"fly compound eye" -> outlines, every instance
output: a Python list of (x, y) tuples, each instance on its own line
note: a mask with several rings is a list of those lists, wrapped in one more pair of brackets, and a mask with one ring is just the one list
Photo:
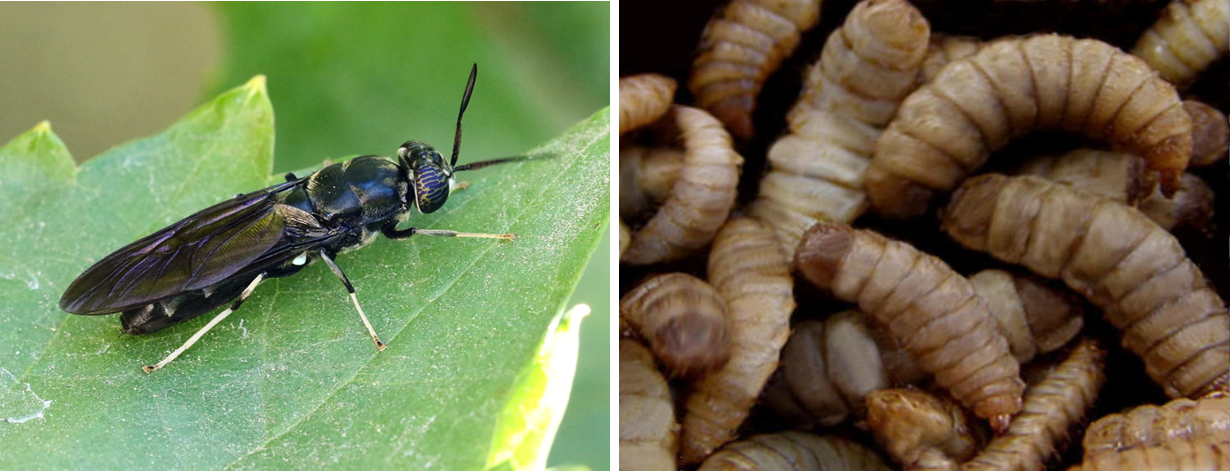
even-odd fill
[(450, 188), (449, 177), (440, 166), (424, 162), (415, 168), (415, 180), (414, 180), (416, 203), (422, 213), (431, 213), (443, 206), (449, 196)]

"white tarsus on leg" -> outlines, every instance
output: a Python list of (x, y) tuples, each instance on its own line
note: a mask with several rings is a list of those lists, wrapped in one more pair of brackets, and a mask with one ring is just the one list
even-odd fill
[[(233, 312), (236, 307), (232, 303), (232, 307), (228, 307), (187, 340), (184, 344), (164, 359), (156, 364), (151, 366), (143, 366), (142, 368), (147, 374), (157, 370), (167, 365), (189, 348), (203, 336), (207, 332), (223, 320)], [(237, 303), (242, 303), (264, 279), (264, 274), (260, 274), (247, 286), (237, 299)]]

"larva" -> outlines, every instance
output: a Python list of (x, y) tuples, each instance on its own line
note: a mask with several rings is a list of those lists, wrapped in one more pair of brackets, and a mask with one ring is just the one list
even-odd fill
[(681, 273), (671, 273), (651, 277), (629, 292), (619, 302), (620, 315), (639, 336), (647, 341), (655, 355), (673, 376), (694, 377), (718, 367), (726, 361), (730, 353), (730, 337), (726, 303), (718, 293), (706, 282), (690, 275)]
[(668, 385), (656, 368), (652, 354), (637, 341), (630, 339), (619, 339), (619, 451), (620, 469), (653, 471), (660, 470), (672, 471), (677, 469), (675, 459), (679, 426), (675, 420), (673, 403)]
[(630, 243), (631, 234), (628, 226), (624, 223), (622, 217), (619, 220), (619, 251), (618, 253), (620, 257), (627, 249)]
[(1230, 440), (1230, 396), (1221, 395), (1193, 400), (1184, 398), (1176, 399), (1160, 407), (1152, 405), (1140, 406), (1119, 414), (1112, 414), (1097, 420), (1087, 428), (1083, 443), (1086, 456), (1108, 450), (1117, 451), (1129, 448), (1156, 446), (1174, 439), (1187, 440), (1209, 438), (1220, 438)]
[(1109, 451), (1087, 456), (1081, 466), (1070, 467), (1068, 471), (1152, 471), (1157, 470), (1180, 471), (1223, 471), (1230, 470), (1230, 443), (1223, 439), (1209, 440), (1174, 440), (1155, 447), (1133, 448), (1121, 451)]
[(756, 435), (744, 440), (731, 443), (705, 460), (699, 469), (705, 471), (739, 470), (756, 471), (886, 471), (890, 470), (875, 453), (854, 442), (835, 436), (818, 436), (800, 432), (789, 431), (773, 434)]
[(903, 469), (907, 471), (957, 471), (959, 467), (958, 463), (950, 457), (946, 455), (941, 451), (933, 448), (922, 449), (918, 454), (918, 456), (913, 462), (904, 464)]
[(659, 207), (666, 199), (677, 181), (684, 162), (685, 153), (681, 148), (665, 147), (624, 146), (620, 148), (619, 160), (619, 207), (621, 216), (631, 219), (637, 219)]
[(1092, 406), (1105, 380), (1104, 369), (1105, 353), (1092, 340), (1079, 341), (1065, 360), (1046, 374), (1041, 381), (1029, 387), (1022, 410), (1013, 420), (1006, 434), (995, 438), (975, 457), (962, 465), (962, 471), (1042, 471), (1047, 460), (1057, 455), (1056, 448), (1065, 445), (1070, 427), (1079, 422)]
[(620, 135), (647, 125), (662, 117), (668, 110), (672, 102), (678, 83), (672, 78), (653, 73), (619, 78), (619, 131)]
[(683, 141), (686, 152), (678, 180), (672, 187), (666, 201), (650, 221), (637, 231), (622, 259), (625, 264), (642, 265), (677, 260), (708, 244), (727, 217), (734, 204), (742, 157), (733, 150), (730, 137), (719, 122), (703, 110), (675, 105), (671, 112)]
[[(845, 311), (828, 316), (822, 321), (808, 320), (797, 323), (782, 353), (781, 367), (771, 379), (761, 399), (782, 421), (803, 426), (834, 426), (852, 416), (863, 418), (865, 399), (870, 392), (894, 385), (919, 384), (928, 377), (915, 358), (879, 327), (867, 326), (863, 312)], [(1008, 341), (1010, 351), (1020, 364), (1026, 363), (1036, 355), (1055, 351), (1069, 342), (1083, 327), (1083, 314), (1080, 300), (1068, 293), (1054, 289), (1029, 277), (1010, 274), (1001, 270), (985, 270), (969, 278), (976, 292), (985, 301), (1000, 331)]]
[(898, 463), (909, 464), (917, 461), (924, 449), (935, 448), (954, 460), (963, 461), (973, 456), (979, 444), (966, 418), (964, 411), (953, 401), (914, 389), (883, 389), (866, 396), (867, 411), (866, 426), (876, 439)]
[(873, 206), (883, 214), (894, 217), (915, 217), (926, 211), (934, 195), (951, 191), (966, 175), (983, 164), (991, 151), (1004, 147), (1009, 140), (1039, 129), (1059, 129), (1105, 140), (1145, 158), (1148, 169), (1159, 174), (1164, 195), (1173, 195), (1191, 153), (1191, 122), (1172, 86), (1160, 78), (1142, 61), (1100, 41), (1052, 35), (1039, 35), (1026, 38), (1005, 39), (989, 43), (971, 57), (948, 64), (931, 83), (925, 84), (905, 99), (888, 129), (880, 137), (864, 183)]
[(820, 12), (820, 0), (733, 0), (716, 16), (705, 27), (687, 86), (695, 96), (699, 106), (709, 111), (725, 124), (736, 138), (747, 140), (753, 135), (752, 114), (755, 108), (755, 101), (766, 79), (798, 45), (802, 32), (818, 23)]
[(1207, 167), (1226, 160), (1230, 138), (1230, 124), (1227, 120), (1227, 116), (1217, 109), (1202, 102), (1188, 99), (1183, 102), (1184, 108), (1192, 120), (1193, 138), (1192, 155), (1190, 165), (1194, 167)]
[(1024, 384), (1019, 377), (1018, 362), (1010, 355), (1007, 342), (992, 319), (985, 301), (978, 297), (968, 280), (955, 272), (940, 259), (923, 253), (906, 243), (887, 239), (875, 233), (830, 223), (818, 223), (805, 234), (796, 255), (796, 266), (808, 280), (822, 289), (828, 289), (839, 299), (858, 303), (860, 308), (889, 330), (905, 349), (914, 354), (924, 369), (935, 375), (937, 383), (961, 403), (989, 422), (998, 433), (1006, 430), (1011, 416), (1020, 410)]
[(1123, 331), (1122, 344), (1143, 359), (1148, 374), (1172, 397), (1196, 397), (1230, 387), (1230, 317), (1222, 300), (1207, 284), (1199, 269), (1188, 259), (1179, 243), (1166, 231), (1132, 208), (1070, 187), (1031, 176), (1013, 177), (990, 174), (967, 180), (955, 194), (943, 214), (942, 230), (969, 249), (984, 251), (1001, 260), (1022, 265), (1046, 277), (1059, 278), (1103, 310), (1110, 323)]
[(1191, 81), (1209, 65), (1230, 50), (1230, 0), (1172, 0), (1156, 23), (1143, 34), (1131, 52), (1139, 57), (1160, 73), (1161, 77), (1172, 83), (1181, 84)]
[(792, 254), (803, 232), (818, 220), (852, 222), (866, 207), (863, 185), (863, 176), (879, 133), (895, 112), (902, 99), (917, 85), (915, 80), (928, 46), (929, 26), (921, 14), (905, 0), (866, 0), (857, 4), (840, 27), (829, 36), (819, 60), (807, 70), (802, 94), (788, 116), (790, 133), (776, 141), (767, 153), (772, 169), (762, 179), (759, 196), (749, 209), (749, 213), (772, 225), (782, 239), (787, 254)]
[(1053, 181), (1069, 184), (1075, 187), (1128, 205), (1132, 205), (1163, 228), (1169, 231), (1180, 224), (1202, 229), (1211, 219), (1214, 207), (1214, 193), (1199, 177), (1185, 172), (1181, 178), (1181, 186), (1172, 198), (1167, 198), (1154, 188), (1147, 185), (1141, 177), (1141, 160), (1134, 155), (1121, 152), (1077, 149), (1060, 156), (1040, 156), (1029, 159), (1021, 168), (1020, 174), (1037, 175)]
[(748, 218), (734, 218), (727, 222), (715, 238), (710, 254), (708, 270), (710, 282), (727, 302), (731, 320), (732, 347), (729, 361), (722, 367), (708, 374), (695, 383), (684, 403), (682, 446), (682, 458), (685, 465), (698, 463), (718, 447), (734, 438), (737, 429), (744, 420), (768, 378), (777, 366), (780, 351), (788, 336), (790, 315), (795, 305), (792, 292), (793, 286), (787, 261), (771, 229), (758, 221)]
[(984, 41), (976, 37), (953, 35), (938, 33), (932, 33), (930, 42), (919, 77), (920, 83), (931, 82), (948, 63), (963, 59), (973, 55), (984, 45)]

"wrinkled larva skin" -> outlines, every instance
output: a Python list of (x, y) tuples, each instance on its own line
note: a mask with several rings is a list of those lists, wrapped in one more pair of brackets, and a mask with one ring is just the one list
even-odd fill
[(932, 33), (931, 39), (919, 78), (919, 83), (926, 83), (932, 81), (947, 64), (971, 56), (980, 50), (985, 43), (981, 38), (966, 36), (960, 36), (938, 33)]
[(1161, 14), (1157, 22), (1143, 34), (1133, 49), (1132, 54), (1142, 59), (1160, 73), (1161, 77), (1172, 83), (1184, 84), (1192, 80), (1217, 59), (1226, 55), (1230, 47), (1230, 0), (1173, 0)]
[(619, 103), (620, 135), (645, 126), (664, 116), (672, 103), (677, 86), (677, 82), (672, 78), (656, 74), (643, 74), (639, 75), (619, 78)]
[(619, 451), (620, 469), (652, 471), (672, 471), (677, 469), (675, 459), (679, 426), (675, 420), (673, 403), (668, 385), (656, 367), (652, 354), (637, 341), (630, 339), (620, 339), (619, 404)]
[(866, 206), (863, 177), (879, 134), (906, 95), (917, 86), (916, 78), (928, 46), (929, 26), (919, 11), (905, 0), (868, 0), (858, 3), (847, 17), (843, 26), (831, 34), (818, 61), (808, 68), (800, 97), (788, 116), (789, 133), (775, 142), (767, 154), (772, 169), (762, 178), (759, 195), (748, 211), (774, 227), (789, 255), (793, 253), (803, 232), (817, 221), (851, 222), (863, 212)]
[(802, 32), (811, 28), (818, 22), (820, 14), (820, 0), (733, 0), (709, 21), (702, 35), (687, 86), (700, 106), (709, 111), (725, 124), (738, 139), (745, 140), (753, 136), (752, 115), (757, 97), (765, 81), (798, 46)]
[(955, 403), (946, 397), (939, 397), (923, 391), (912, 389), (882, 389), (866, 396), (867, 410), (866, 427), (897, 462), (906, 465), (918, 461), (923, 450), (930, 448), (939, 450), (954, 460), (963, 461), (973, 456), (979, 444), (963, 410)]
[(703, 110), (675, 105), (671, 112), (680, 133), (686, 152), (680, 174), (667, 199), (650, 221), (636, 231), (622, 261), (627, 264), (642, 265), (678, 260), (707, 245), (729, 215), (735, 201), (736, 190), (743, 158), (733, 150), (730, 136), (718, 121)]
[(818, 436), (800, 432), (789, 431), (775, 434), (756, 435), (745, 440), (731, 443), (705, 460), (699, 469), (703, 471), (887, 471), (890, 470), (875, 453), (856, 443), (834, 436)]
[(620, 301), (620, 315), (637, 334), (648, 342), (655, 356), (673, 376), (695, 377), (721, 366), (730, 355), (730, 329), (726, 303), (709, 284), (691, 275), (680, 273), (670, 273), (649, 278), (625, 295)]
[(1042, 471), (1048, 459), (1058, 455), (1056, 449), (1067, 445), (1070, 429), (1081, 421), (1087, 411), (1091, 409), (1105, 380), (1105, 353), (1092, 340), (1081, 340), (1073, 349), (1067, 359), (1047, 373), (1042, 380), (1027, 390), (1022, 411), (1013, 420), (1006, 434), (995, 438), (975, 457), (962, 465), (962, 471)]
[(1230, 442), (1223, 438), (1214, 440), (1174, 440), (1155, 447), (1133, 448), (1121, 451), (1107, 451), (1088, 456), (1080, 466), (1071, 467), (1068, 471), (1154, 471), (1158, 470), (1179, 471), (1230, 471)]
[(1049, 180), (1066, 184), (1135, 207), (1164, 229), (1169, 230), (1181, 225), (1204, 229), (1212, 217), (1214, 208), (1214, 193), (1203, 180), (1190, 173), (1183, 173), (1179, 190), (1170, 198), (1163, 196), (1157, 188), (1147, 185), (1142, 174), (1142, 161), (1135, 155), (1123, 152), (1077, 149), (1060, 156), (1039, 156), (1027, 160), (1021, 169), (1020, 174), (1038, 175)]
[(646, 214), (650, 214), (666, 200), (679, 177), (686, 155), (685, 150), (671, 147), (622, 146), (619, 155), (619, 208), (621, 217), (635, 220)]
[(887, 239), (876, 233), (836, 224), (819, 223), (805, 234), (796, 254), (796, 267), (809, 281), (844, 301), (857, 302), (862, 310), (888, 329), (904, 348), (914, 354), (925, 370), (935, 375), (937, 384), (949, 391), (952, 396), (979, 416), (990, 421), (993, 429), (1002, 434), (1012, 416), (1020, 410), (1024, 383), (1019, 376), (1019, 364), (1010, 354), (1007, 341), (997, 327), (984, 300), (978, 296), (968, 280), (955, 272), (940, 259), (923, 253), (907, 243)]
[(732, 347), (730, 357), (724, 366), (706, 375), (693, 385), (684, 403), (682, 446), (682, 463), (697, 464), (723, 444), (735, 438), (737, 429), (743, 422), (767, 380), (777, 366), (780, 353), (789, 333), (789, 319), (795, 305), (789, 267), (773, 232), (765, 224), (750, 218), (734, 218), (725, 225), (715, 239), (710, 254), (708, 270), (710, 282), (727, 302), (731, 320)]
[(1123, 449), (1156, 446), (1171, 440), (1215, 439), (1220, 438), (1230, 440), (1230, 396), (1220, 395), (1193, 400), (1184, 398), (1176, 399), (1162, 406), (1146, 405), (1137, 407), (1122, 413), (1105, 416), (1092, 423), (1086, 431), (1083, 443), (1086, 456), (1105, 451), (1118, 451)]
[(1230, 317), (1223, 302), (1174, 237), (1139, 212), (1120, 203), (1033, 176), (1011, 177), (989, 173), (966, 181), (955, 194), (943, 214), (942, 230), (969, 249), (983, 251), (1005, 262), (1020, 264), (1043, 276), (1060, 279), (1101, 309), (1112, 325), (1123, 330), (1122, 344), (1143, 359), (1147, 373), (1173, 398), (1198, 396), (1230, 387)]
[(928, 209), (933, 196), (951, 191), (969, 174), (984, 163), (992, 151), (1002, 148), (1011, 140), (1041, 129), (1059, 129), (1104, 141), (1145, 158), (1148, 169), (1158, 174), (1163, 193), (1171, 196), (1179, 187), (1179, 178), (1190, 157), (1192, 142), (1191, 121), (1173, 87), (1138, 59), (1100, 41), (1052, 35), (992, 41), (970, 57), (947, 64), (935, 79), (906, 97), (891, 124), (878, 141), (871, 165), (867, 170), (865, 186), (873, 206), (883, 215), (900, 218), (918, 217)]

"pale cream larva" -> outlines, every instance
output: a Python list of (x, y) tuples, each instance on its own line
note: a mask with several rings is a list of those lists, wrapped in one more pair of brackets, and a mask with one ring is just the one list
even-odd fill
[(991, 152), (1005, 146), (1011, 140), (1041, 129), (1059, 129), (1103, 140), (1145, 158), (1147, 169), (1158, 174), (1163, 193), (1170, 196), (1178, 189), (1180, 176), (1190, 157), (1192, 142), (1191, 122), (1172, 85), (1161, 79), (1142, 61), (1100, 41), (1053, 35), (1041, 35), (990, 42), (972, 56), (947, 64), (935, 78), (908, 96), (879, 140), (864, 183), (872, 204), (883, 215), (905, 218), (924, 214), (934, 196), (952, 191), (968, 174), (984, 164)]
[(1105, 416), (1090, 424), (1086, 431), (1083, 443), (1086, 456), (1108, 450), (1117, 451), (1125, 449), (1154, 446), (1176, 439), (1188, 440), (1220, 437), (1230, 441), (1230, 396), (1216, 395), (1195, 400), (1183, 398), (1173, 400), (1161, 406), (1149, 405), (1140, 406), (1124, 412)]
[(1157, 22), (1143, 34), (1132, 51), (1160, 73), (1163, 78), (1175, 84), (1183, 84), (1191, 81), (1212, 63), (1230, 51), (1230, 0), (1174, 0), (1162, 11)]
[(1123, 331), (1122, 344), (1143, 359), (1146, 371), (1171, 398), (1200, 396), (1230, 387), (1230, 317), (1223, 302), (1174, 237), (1138, 211), (1120, 203), (1035, 176), (1009, 177), (992, 173), (967, 180), (953, 196), (943, 215), (942, 229), (962, 245), (1026, 267), (1043, 276), (1060, 279), (1101, 309), (1110, 323)]
[(776, 141), (767, 153), (771, 169), (762, 179), (758, 196), (749, 208), (749, 213), (770, 224), (778, 234), (788, 254), (792, 254), (803, 232), (817, 221), (851, 222), (866, 208), (863, 179), (876, 140), (902, 100), (917, 85), (916, 78), (928, 45), (929, 25), (920, 12), (905, 0), (866, 0), (857, 4), (840, 27), (829, 36), (819, 60), (808, 68), (799, 99), (788, 115), (789, 133)]
[(671, 188), (669, 196), (652, 218), (635, 232), (629, 247), (622, 257), (622, 262), (633, 265), (641, 265), (673, 261), (686, 257), (709, 243), (728, 216), (734, 204), (742, 157), (734, 151), (730, 137), (719, 122), (703, 110), (675, 105), (670, 113), (679, 131), (686, 152), (678, 180)]
[(643, 74), (619, 78), (619, 117), (620, 135), (647, 125), (664, 116), (671, 104), (677, 87), (677, 82), (672, 78), (657, 74)]
[(796, 48), (803, 32), (816, 24), (820, 15), (820, 0), (733, 0), (718, 12), (705, 27), (688, 82), (688, 86), (700, 106), (717, 116), (738, 139), (748, 139), (753, 135), (752, 114), (755, 108), (756, 99), (765, 81)]
[(890, 470), (874, 452), (854, 442), (835, 436), (820, 436), (794, 431), (772, 434), (761, 434), (730, 444), (706, 459), (699, 469), (703, 471), (887, 471)]
[(730, 354), (729, 320), (725, 301), (708, 283), (685, 273), (669, 273), (649, 278), (623, 296), (619, 304), (620, 315), (635, 332), (648, 343), (655, 355), (673, 376), (697, 377), (722, 365)]
[(672, 471), (677, 469), (675, 458), (678, 447), (679, 426), (675, 419), (673, 403), (668, 385), (656, 366), (652, 354), (635, 339), (619, 339), (619, 451), (620, 469), (652, 471)]
[(683, 404), (682, 461), (686, 464), (696, 464), (726, 442), (733, 440), (768, 378), (777, 365), (781, 349), (788, 336), (790, 315), (794, 308), (793, 285), (786, 259), (771, 229), (752, 218), (734, 218), (725, 225), (715, 239), (710, 254), (708, 270), (710, 282), (726, 301), (730, 312), (732, 346), (730, 358), (722, 367), (706, 375), (693, 385)]
[(861, 309), (890, 331), (905, 349), (914, 354), (923, 368), (935, 376), (938, 384), (948, 390), (954, 398), (990, 423), (997, 432), (1005, 431), (1012, 416), (1020, 410), (1024, 384), (1019, 375), (1019, 364), (1010, 354), (1007, 340), (998, 329), (985, 303), (966, 278), (956, 273), (940, 259), (923, 253), (907, 243), (888, 239), (876, 233), (837, 224), (819, 223), (806, 233), (796, 254), (796, 266), (809, 281), (840, 299), (858, 303)]

